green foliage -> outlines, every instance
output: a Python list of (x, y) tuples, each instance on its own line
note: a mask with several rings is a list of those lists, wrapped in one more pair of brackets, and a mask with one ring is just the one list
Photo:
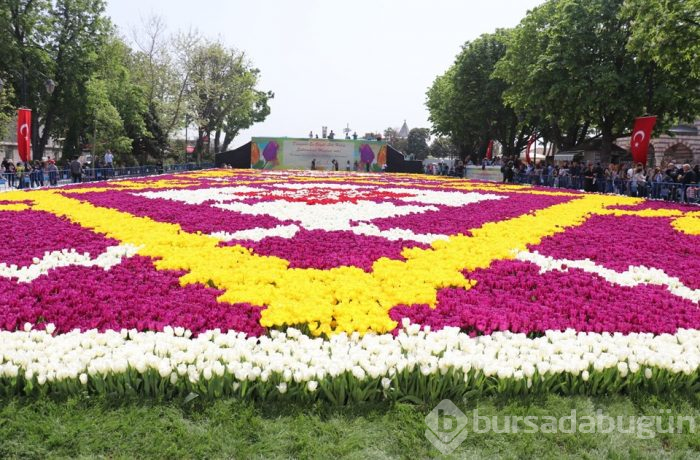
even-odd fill
[(412, 155), (412, 157), (418, 160), (422, 160), (426, 158), (429, 152), (428, 141), (430, 138), (430, 130), (426, 128), (414, 128), (409, 131), (407, 139), (405, 153)]
[[(259, 70), (252, 67), (243, 53), (225, 47), (221, 42), (204, 42), (194, 47), (190, 60), (189, 82), (185, 92), (188, 113), (193, 114), (199, 129), (198, 150), (203, 149), (204, 139), (214, 134), (214, 151), (218, 152), (226, 149), (240, 130), (250, 127), (255, 122), (263, 121), (270, 112), (268, 101), (274, 97), (273, 93), (255, 90), (259, 77)], [(223, 144), (221, 138), (224, 134)]]
[(625, 0), (551, 0), (529, 12), (512, 34), (506, 54), (497, 66), (495, 75), (509, 84), (504, 96), (506, 102), (518, 112), (525, 114), (528, 121), (537, 125), (542, 133), (561, 148), (571, 147), (587, 136), (590, 127), (600, 132), (603, 140), (603, 150), (609, 151), (615, 138), (626, 135), (638, 115), (653, 114), (658, 116), (657, 128), (662, 129), (678, 119), (693, 119), (700, 111), (697, 95), (700, 81), (687, 78), (681, 81), (655, 63), (634, 52), (630, 40), (639, 26), (633, 19), (633, 14), (623, 8)]
[(489, 140), (494, 139), (502, 144), (504, 153), (509, 155), (520, 152), (532, 130), (519, 123), (515, 111), (504, 104), (502, 95), (508, 86), (504, 81), (494, 78), (493, 73), (496, 65), (506, 52), (506, 44), (510, 31), (499, 30), (493, 34), (485, 34), (473, 41), (465, 44), (452, 67), (443, 75), (437, 78), (428, 92), (427, 104), (435, 133), (442, 135), (449, 135), (455, 144), (459, 146), (462, 156), (475, 154), (480, 157), (485, 153)]
[(700, 77), (700, 0), (627, 0), (623, 12), (633, 23), (632, 34), (628, 48), (649, 62), (654, 62), (664, 70), (683, 80)]
[[(0, 122), (14, 115), (8, 107), (25, 106), (33, 110), (32, 146), (34, 158), (40, 158), (50, 137), (63, 139), (64, 159), (79, 156), (86, 147), (100, 154), (108, 147), (114, 151), (120, 163), (163, 161), (170, 152), (168, 137), (185, 126), (185, 115), (196, 115), (201, 139), (216, 132), (216, 147), (227, 148), (239, 131), (265, 119), (270, 112), (269, 101), (274, 94), (256, 89), (260, 71), (251, 67), (243, 54), (227, 49), (220, 43), (204, 43), (195, 33), (166, 36), (163, 21), (152, 17), (135, 38), (135, 49), (130, 48), (117, 34), (105, 14), (105, 0), (7, 0), (0, 3), (0, 74), (7, 88), (0, 94)], [(50, 77), (57, 84), (52, 95), (43, 88)]]
[(700, 0), (550, 0), (530, 11), (515, 29), (487, 34), (464, 45), (453, 66), (435, 80), (427, 94), (427, 104), (435, 134), (450, 135), (463, 153), (483, 152), (488, 138), (501, 142), (505, 156), (522, 150), (531, 131), (561, 149), (570, 148), (594, 135), (602, 136), (602, 150), (609, 151), (615, 138), (627, 135), (636, 117), (646, 114), (658, 115), (657, 131), (662, 131), (677, 121), (690, 121), (700, 114), (700, 58)]
[(443, 136), (441, 137), (436, 137), (430, 145), (429, 150), (430, 155), (436, 158), (445, 158), (449, 157), (458, 156), (459, 152), (457, 148), (452, 141), (450, 137)]

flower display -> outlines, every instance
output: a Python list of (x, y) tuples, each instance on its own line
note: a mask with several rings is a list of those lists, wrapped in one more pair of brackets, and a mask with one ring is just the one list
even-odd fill
[[(700, 390), (700, 214), (696, 208), (625, 197), (426, 176), (307, 171), (211, 170), (137, 179), (90, 183), (44, 190), (4, 192), (0, 197), (0, 223), (11, 229), (0, 251), (0, 391), (29, 394), (38, 391), (118, 393), (232, 395), (257, 398), (327, 399), (339, 404), (362, 400), (414, 398), (429, 400), (476, 390), (486, 393), (562, 392), (591, 394), (640, 388), (649, 391)], [(277, 149), (268, 145), (261, 156), (272, 162)]]

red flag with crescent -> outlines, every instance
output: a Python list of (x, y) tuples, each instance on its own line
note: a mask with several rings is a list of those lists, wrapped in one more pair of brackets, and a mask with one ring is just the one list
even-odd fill
[(634, 162), (638, 162), (643, 164), (647, 164), (647, 153), (652, 131), (655, 125), (657, 117), (654, 116), (636, 118), (630, 143), (630, 149), (632, 156)]
[(486, 158), (490, 160), (492, 158), (493, 140), (489, 140), (489, 141), (486, 153)]
[(536, 138), (535, 134), (532, 134), (528, 141), (526, 149), (525, 160), (526, 163), (530, 163), (531, 160), (530, 155), (530, 150), (532, 146), (535, 142)]
[(31, 155), (31, 117), (32, 113), (30, 109), (18, 109), (17, 136), (17, 141), (19, 156), (23, 162), (29, 162)]

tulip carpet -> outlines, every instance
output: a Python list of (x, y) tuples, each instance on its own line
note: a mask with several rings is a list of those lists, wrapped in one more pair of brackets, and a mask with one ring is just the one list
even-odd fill
[(700, 392), (700, 211), (696, 208), (625, 197), (427, 176), (287, 171), (212, 170), (0, 194), (0, 225), (9, 230), (0, 249), (0, 393), (112, 393), (168, 397), (178, 395), (232, 396), (248, 399), (328, 400), (335, 404), (382, 400), (435, 400), (472, 394), (596, 394), (626, 392)]

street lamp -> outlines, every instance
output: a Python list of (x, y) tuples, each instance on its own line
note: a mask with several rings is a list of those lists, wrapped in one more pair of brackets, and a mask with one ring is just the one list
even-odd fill
[(185, 114), (185, 120), (186, 124), (185, 131), (186, 136), (185, 137), (185, 163), (188, 163), (188, 129), (189, 125), (191, 122), (191, 118), (189, 114)]
[[(44, 83), (46, 91), (51, 96), (55, 90), (57, 83), (53, 79), (47, 78)], [(26, 85), (25, 76), (23, 73), (22, 78), (22, 86), (23, 96), (22, 104), (26, 106)], [(5, 82), (1, 77), (0, 80), (0, 91), (4, 89)]]
[(49, 95), (52, 95), (57, 85), (54, 80), (49, 78), (45, 81), (44, 85), (46, 90)]

